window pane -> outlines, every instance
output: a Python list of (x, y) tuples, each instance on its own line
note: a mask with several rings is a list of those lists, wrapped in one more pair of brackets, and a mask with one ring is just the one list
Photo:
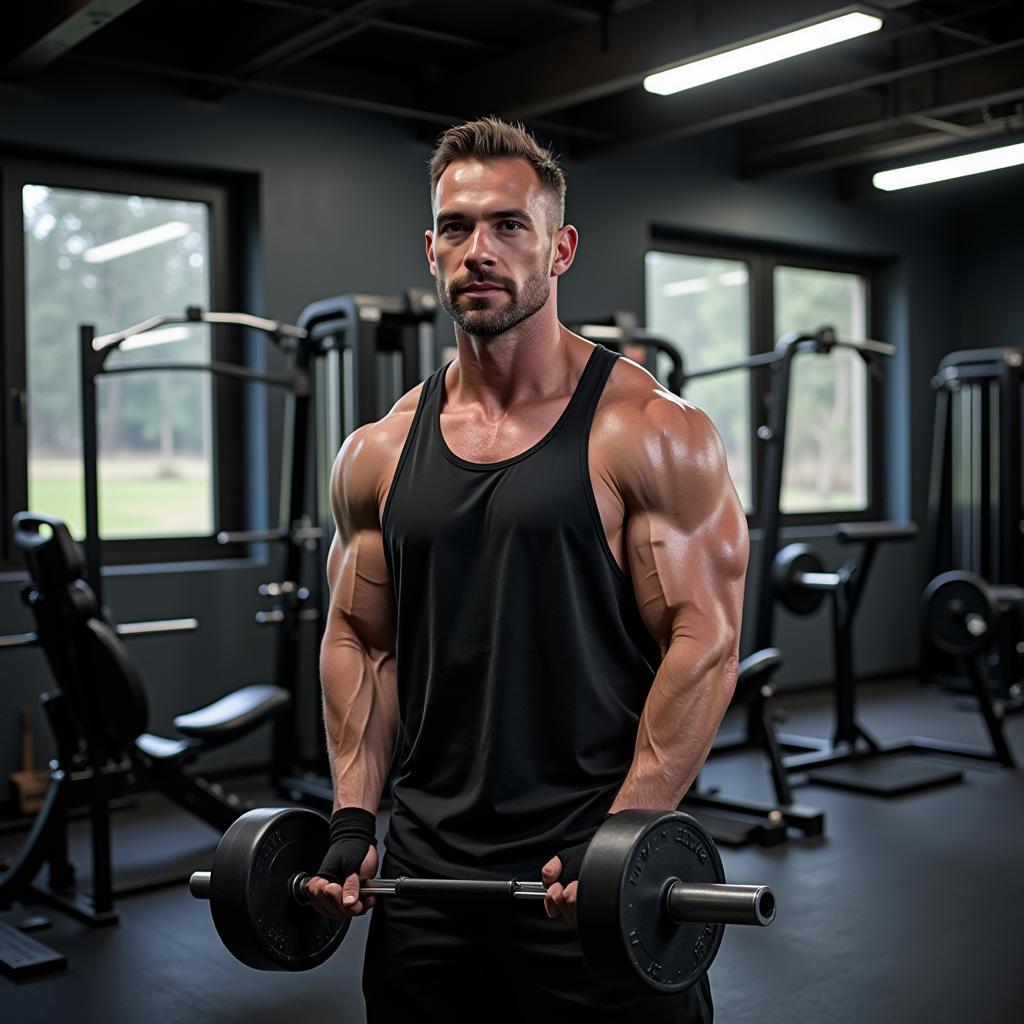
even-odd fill
[[(27, 361), (29, 424), (28, 479), (30, 509), (64, 518), (78, 537), (84, 532), (78, 326), (82, 321), (95, 324), (98, 335), (122, 329), (155, 314), (184, 311), (186, 305), (208, 306), (210, 290), (209, 207), (201, 203), (27, 185), (22, 191), (26, 266)], [(107, 538), (209, 535), (213, 530), (212, 389), (209, 374), (183, 371), (104, 376), (98, 378), (100, 531)], [(205, 325), (172, 326), (132, 339), (106, 362), (108, 367), (131, 362), (208, 362), (211, 345)]]
[[(749, 323), (748, 268), (744, 262), (661, 252), (646, 253), (646, 323), (649, 330), (674, 342), (681, 350), (688, 371), (743, 359), (750, 354)], [(684, 396), (709, 414), (724, 441), (731, 475), (745, 509), (752, 509), (752, 487), (750, 457), (750, 375), (745, 369), (688, 383)]]
[[(846, 348), (824, 356), (803, 353), (793, 361), (781, 509), (787, 513), (826, 511), (862, 511), (868, 507), (867, 410), (867, 373), (863, 359)], [(774, 270), (775, 336), (796, 330), (809, 331), (826, 324), (834, 326), (840, 335), (858, 338), (866, 337), (867, 303), (865, 279), (858, 275), (805, 268), (780, 266)]]

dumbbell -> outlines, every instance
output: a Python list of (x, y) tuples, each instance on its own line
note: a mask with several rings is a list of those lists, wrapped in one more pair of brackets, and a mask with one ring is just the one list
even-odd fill
[[(667, 994), (683, 991), (703, 977), (717, 954), (725, 924), (767, 926), (775, 917), (775, 896), (766, 885), (726, 885), (721, 859), (712, 839), (696, 820), (685, 813), (626, 810), (609, 817), (589, 843), (581, 866), (577, 902), (577, 926), (582, 950), (592, 970), (619, 984)], [(351, 921), (324, 917), (308, 906), (308, 883), (329, 844), (329, 824), (323, 816), (307, 808), (261, 808), (243, 814), (227, 830), (216, 850), (210, 871), (193, 873), (189, 883), (193, 897), (210, 900), (213, 922), (224, 945), (241, 962), (254, 969), (300, 971), (319, 966), (338, 948)], [(360, 896), (476, 900), (543, 900), (546, 892), (542, 882), (404, 878), (367, 880), (360, 886)]]

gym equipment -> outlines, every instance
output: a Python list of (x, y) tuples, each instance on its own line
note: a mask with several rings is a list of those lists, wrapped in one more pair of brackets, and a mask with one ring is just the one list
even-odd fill
[(628, 346), (641, 346), (650, 352), (666, 354), (671, 364), (666, 380), (666, 385), (674, 394), (681, 395), (685, 379), (684, 360), (678, 349), (673, 343), (638, 326), (636, 315), (628, 311), (617, 311), (610, 316), (568, 325), (569, 329), (589, 340), (621, 353)]
[[(725, 924), (769, 925), (775, 916), (775, 896), (767, 886), (726, 885), (721, 861), (711, 837), (687, 814), (627, 810), (611, 816), (598, 830), (585, 852), (579, 880), (577, 916), (581, 947), (594, 970), (615, 983), (670, 993), (684, 990), (704, 976), (718, 950)], [(241, 962), (256, 969), (300, 971), (323, 964), (342, 941), (351, 922), (321, 916), (306, 905), (309, 871), (315, 871), (329, 842), (329, 825), (323, 816), (305, 808), (261, 808), (245, 814), (224, 834), (209, 872), (194, 872), (189, 883), (193, 897), (210, 900), (214, 924), (227, 949)], [(541, 882), (402, 878), (369, 880), (360, 886), (360, 895), (419, 899), (542, 900), (547, 892)]]
[(778, 600), (795, 615), (809, 615), (816, 611), (826, 597), (831, 597), (834, 662), (834, 730), (831, 740), (782, 733), (778, 740), (785, 751), (796, 751), (782, 758), (786, 772), (808, 772), (812, 782), (879, 796), (893, 796), (963, 779), (961, 771), (906, 757), (882, 760), (893, 755), (964, 752), (967, 748), (917, 737), (897, 743), (881, 744), (858, 720), (856, 710), (856, 682), (853, 664), (853, 624), (879, 543), (914, 539), (918, 531), (913, 523), (892, 522), (842, 523), (835, 530), (841, 544), (861, 544), (861, 553), (850, 556), (836, 572), (826, 572), (820, 555), (807, 544), (791, 544), (778, 551), (772, 564), (772, 580)]
[[(851, 339), (838, 336), (832, 327), (823, 327), (812, 333), (792, 332), (779, 339), (774, 350), (740, 362), (696, 371), (688, 379), (707, 376), (744, 366), (769, 368), (772, 374), (768, 422), (757, 430), (757, 436), (764, 446), (759, 503), (763, 540), (755, 553), (753, 572), (758, 582), (754, 644), (757, 651), (772, 645), (776, 598), (774, 561), (779, 548), (781, 517), (781, 496), (793, 360), (798, 356), (810, 354), (825, 356), (840, 348), (854, 351), (863, 359), (871, 373), (878, 374), (881, 359), (895, 354), (896, 348), (890, 344), (869, 339)], [(880, 524), (878, 528), (883, 532), (892, 524)], [(872, 524), (860, 523), (857, 528), (868, 527)]]
[[(116, 333), (96, 337), (93, 325), (80, 325), (83, 449), (85, 485), (85, 521), (86, 578), (102, 607), (101, 542), (98, 525), (98, 456), (96, 391), (98, 378), (115, 373), (188, 370), (209, 373), (214, 377), (257, 383), (283, 391), (287, 399), (286, 430), (291, 442), (283, 447), (282, 486), (290, 488), (283, 527), (269, 530), (219, 531), (215, 539), (222, 545), (280, 542), (286, 545), (283, 579), (262, 585), (261, 595), (279, 599), (275, 608), (257, 613), (257, 621), (279, 625), (275, 683), (289, 698), (288, 713), (276, 718), (272, 743), (272, 775), (276, 778), (293, 769), (297, 727), (296, 714), (300, 668), (300, 623), (319, 620), (320, 612), (307, 606), (309, 590), (300, 583), (303, 552), (316, 544), (319, 532), (306, 508), (306, 469), (310, 456), (306, 443), (313, 378), (314, 347), (308, 343), (307, 328), (244, 313), (205, 312), (194, 305), (181, 314), (159, 315)], [(130, 339), (164, 325), (186, 323), (245, 328), (268, 340), (287, 363), (283, 373), (262, 372), (240, 362), (216, 361), (205, 363), (136, 363), (108, 367), (108, 359)]]
[[(142, 682), (117, 632), (100, 612), (94, 595), (82, 577), (85, 556), (61, 520), (22, 512), (14, 517), (14, 537), (25, 556), (32, 582), (21, 594), (37, 621), (36, 641), (45, 653), (58, 685), (41, 699), (56, 741), (57, 756), (51, 763), (50, 784), (26, 842), (10, 867), (0, 875), (0, 908), (30, 892), (90, 925), (115, 924), (110, 843), (110, 802), (126, 793), (130, 778), (141, 775), (158, 791), (222, 831), (247, 807), (217, 785), (184, 771), (202, 752), (247, 734), (287, 706), (289, 696), (277, 687), (253, 686), (237, 690), (211, 705), (174, 719), (179, 738), (167, 738), (147, 733), (148, 704)], [(91, 826), (92, 888), (90, 893), (75, 892), (75, 870), (68, 857), (66, 821), (70, 807), (88, 806)], [(49, 885), (33, 884), (44, 862), (49, 862)], [(168, 632), (164, 624), (153, 623), (132, 633)]]
[[(966, 750), (966, 755), (995, 761), (1009, 768), (1016, 767), (1016, 762), (1003, 729), (1004, 705), (994, 700), (984, 661), (985, 653), (999, 641), (1000, 633), (1006, 623), (1019, 635), (1024, 614), (1024, 589), (1015, 586), (999, 585), (991, 586), (983, 579), (968, 572), (953, 570), (938, 576), (927, 585), (922, 600), (922, 620), (925, 637), (939, 650), (960, 660), (986, 725), (991, 744), (991, 751)], [(951, 752), (965, 754), (964, 749), (958, 745)]]
[[(286, 399), (281, 474), (281, 526), (269, 529), (218, 530), (215, 541), (222, 545), (270, 543), (284, 545), (280, 576), (259, 585), (259, 596), (273, 599), (273, 607), (255, 612), (256, 622), (276, 627), (275, 682), (291, 696), (290, 713), (275, 720), (270, 773), (280, 791), (294, 799), (306, 798), (329, 806), (334, 798), (326, 771), (310, 772), (303, 769), (301, 720), (303, 684), (309, 682), (311, 695), (318, 690), (319, 673), (316, 659), (302, 660), (317, 643), (303, 643), (303, 627), (313, 623), (319, 637), (324, 632), (326, 599), (323, 574), (327, 545), (333, 533), (328, 484), (331, 463), (344, 438), (356, 427), (379, 418), (402, 392), (416, 385), (433, 367), (433, 324), (437, 303), (433, 291), (411, 288), (402, 296), (344, 295), (312, 303), (303, 310), (296, 326), (244, 313), (207, 312), (190, 306), (183, 315), (160, 315), (117, 333), (96, 337), (92, 325), (80, 325), (85, 470), (87, 579), (101, 600), (100, 549), (96, 503), (96, 381), (100, 375), (123, 372), (192, 370), (283, 389)], [(166, 324), (198, 323), (245, 328), (267, 338), (288, 362), (287, 373), (262, 373), (240, 363), (155, 363), (107, 367), (107, 358), (127, 340)], [(313, 736), (322, 732), (319, 700), (309, 700)]]
[[(928, 513), (929, 571), (933, 580), (948, 570), (960, 570), (996, 588), (1024, 586), (1024, 494), (1022, 488), (1022, 431), (1021, 391), (1024, 380), (1024, 351), (1014, 347), (957, 351), (943, 358), (932, 381), (936, 398)], [(1011, 601), (1000, 613), (1000, 627), (989, 630), (995, 641), (983, 644), (987, 653), (982, 670), (1003, 714), (1024, 708), (1024, 620)], [(926, 625), (923, 676), (954, 688), (961, 688), (965, 651), (948, 649), (935, 641), (935, 632)], [(968, 683), (973, 693), (976, 689), (968, 667)], [(979, 589), (971, 583), (969, 596), (976, 597)]]
[(297, 393), (309, 393), (309, 378), (306, 369), (297, 363), (290, 373), (276, 374), (259, 371), (240, 363), (220, 361), (202, 363), (134, 362), (121, 365), (108, 365), (108, 361), (128, 340), (167, 325), (206, 323), (211, 325), (243, 327), (268, 337), (283, 354), (292, 355), (299, 350), (298, 343), (306, 333), (299, 327), (244, 313), (205, 312), (197, 306), (189, 306), (184, 314), (158, 315), (118, 332), (97, 337), (93, 324), (81, 324), (79, 328), (80, 346), (81, 409), (85, 520), (85, 577), (99, 604), (103, 608), (102, 578), (100, 573), (102, 542), (99, 526), (98, 485), (98, 428), (97, 383), (100, 377), (130, 373), (176, 372), (193, 371), (208, 373), (214, 377), (260, 383)]

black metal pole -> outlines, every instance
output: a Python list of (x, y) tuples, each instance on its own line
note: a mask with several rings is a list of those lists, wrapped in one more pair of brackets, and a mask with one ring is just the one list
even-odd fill
[(771, 372), (774, 379), (770, 389), (771, 405), (767, 427), (759, 429), (758, 437), (766, 445), (759, 509), (762, 519), (763, 535), (757, 561), (758, 590), (754, 650), (761, 650), (772, 646), (772, 638), (775, 598), (772, 580), (772, 563), (777, 550), (781, 514), (780, 507), (792, 358), (796, 350), (796, 342), (788, 345), (781, 359), (771, 364)]
[(85, 528), (84, 545), (86, 561), (86, 578), (96, 597), (98, 606), (102, 609), (103, 605), (101, 570), (101, 539), (99, 529), (98, 489), (98, 447), (96, 377), (102, 366), (102, 360), (98, 366), (92, 343), (95, 336), (95, 326), (83, 323), (80, 327), (81, 413)]
[(928, 536), (928, 573), (930, 579), (947, 569), (946, 538), (948, 534), (948, 515), (943, 514), (949, 498), (950, 460), (950, 412), (952, 396), (948, 385), (942, 384), (937, 388), (929, 484), (927, 532)]

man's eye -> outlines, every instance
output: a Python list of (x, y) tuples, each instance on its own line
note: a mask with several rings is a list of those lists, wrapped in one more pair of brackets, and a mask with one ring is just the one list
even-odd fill
[(523, 227), (522, 223), (514, 220), (507, 220), (500, 223), (503, 229), (514, 231), (522, 229)]
[(463, 230), (463, 225), (451, 222), (442, 226), (440, 230), (442, 234), (452, 234), (457, 232)]

